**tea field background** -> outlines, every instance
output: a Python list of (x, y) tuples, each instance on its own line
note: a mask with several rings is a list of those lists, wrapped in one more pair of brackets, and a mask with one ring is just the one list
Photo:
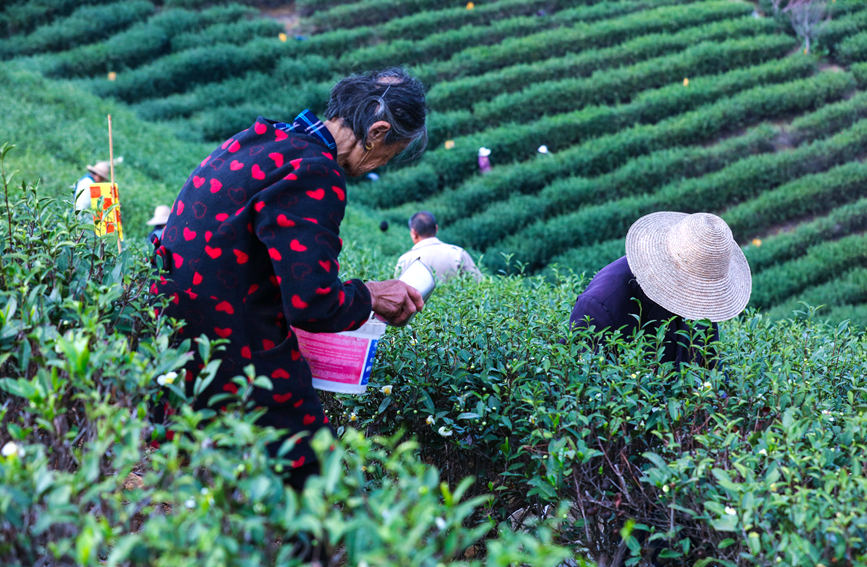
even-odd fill
[[(14, 565), (298, 564), (290, 544), (318, 542), (332, 554), (332, 565), (652, 565), (861, 565), (867, 563), (865, 416), (867, 405), (867, 225), (864, 159), (867, 111), (867, 4), (858, 0), (832, 1), (833, 17), (809, 52), (769, 3), (676, 0), (443, 2), (434, 0), (257, 2), (9, 0), (0, 9), (0, 138), (3, 182), (0, 335), (0, 563)], [(148, 441), (161, 433), (146, 419), (148, 405), (191, 346), (170, 343), (171, 324), (152, 317), (145, 221), (157, 204), (169, 204), (191, 170), (214, 145), (261, 115), (286, 119), (305, 107), (321, 112), (333, 81), (347, 73), (403, 63), (429, 86), (431, 146), (420, 162), (383, 168), (379, 180), (352, 184), (340, 266), (345, 277), (385, 278), (408, 243), (405, 219), (419, 207), (437, 213), (444, 238), (471, 248), (491, 278), (442, 285), (410, 327), (388, 330), (365, 397), (321, 395), (341, 439), (321, 442), (327, 473), (298, 495), (286, 490), (263, 448), (272, 433), (256, 429), (241, 400), (207, 425), (192, 411), (177, 417), (177, 438), (153, 452)], [(654, 336), (598, 357), (582, 348), (600, 337), (565, 333), (570, 305), (596, 269), (622, 254), (622, 236), (641, 213), (665, 209), (717, 211), (732, 227), (754, 271), (754, 297), (747, 313), (722, 325), (719, 370), (673, 369), (654, 360)], [(88, 163), (108, 158), (106, 120), (111, 113), (127, 242), (122, 253), (87, 236), (71, 210), (72, 185)], [(479, 175), (475, 154), (480, 146), (491, 147), (492, 172)], [(143, 483), (132, 490), (122, 480), (138, 472)]]
[[(406, 65), (429, 89), (431, 146), (419, 163), (387, 168), (378, 183), (360, 181), (352, 187), (353, 202), (400, 227), (415, 210), (428, 209), (439, 217), (443, 237), (473, 250), (492, 273), (514, 270), (549, 273), (555, 264), (591, 274), (623, 253), (623, 235), (633, 219), (654, 210), (711, 211), (724, 217), (745, 249), (756, 277), (752, 306), (786, 317), (806, 302), (825, 305), (822, 315), (865, 323), (865, 149), (867, 58), (867, 5), (857, 0), (837, 0), (827, 5), (831, 16), (807, 53), (784, 13), (775, 14), (771, 1), (687, 0), (427, 2), (421, 0), (348, 2), (244, 5), (179, 0), (161, 3), (139, 2), (8, 2), (0, 13), (0, 51), (11, 67), (27, 69), (129, 107), (140, 119), (164, 125), (180, 139), (212, 145), (248, 125), (258, 114), (285, 119), (304, 107), (322, 111), (331, 85), (345, 74), (395, 64)], [(148, 188), (158, 202), (170, 201), (191, 160), (166, 164), (157, 147), (136, 161), (173, 178), (165, 187)], [(492, 173), (479, 175), (475, 154), (480, 146), (491, 148)], [(74, 161), (88, 163), (104, 153), (104, 140), (93, 141)], [(142, 138), (126, 146), (135, 152)]]

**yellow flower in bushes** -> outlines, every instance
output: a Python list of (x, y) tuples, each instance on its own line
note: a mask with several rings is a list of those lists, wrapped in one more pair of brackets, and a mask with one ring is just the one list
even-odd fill
[(278, 37), (280, 41), (285, 43), (287, 40), (287, 34), (282, 32), (278, 34)]
[(432, 425), (435, 423), (435, 419), (434, 416), (430, 415), (426, 418), (426, 422), (428, 425)]
[(393, 389), (392, 385), (385, 385), (380, 388), (380, 390), (383, 394), (387, 396), (391, 395)]

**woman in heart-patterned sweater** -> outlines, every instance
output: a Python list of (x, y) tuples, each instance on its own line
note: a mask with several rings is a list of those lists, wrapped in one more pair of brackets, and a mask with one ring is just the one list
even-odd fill
[[(163, 272), (155, 291), (170, 298), (164, 314), (184, 321), (178, 339), (194, 339), (201, 335), (228, 341), (215, 379), (195, 401), (196, 408), (206, 407), (212, 395), (238, 391), (232, 380), (252, 363), (257, 374), (269, 377), (274, 389), (255, 388), (253, 398), (266, 412), (260, 423), (285, 430), (285, 437), (327, 426), (328, 421), (311, 383), (311, 375), (290, 326), (316, 332), (335, 332), (359, 328), (374, 311), (392, 324), (402, 324), (424, 305), (417, 291), (397, 280), (364, 283), (356, 279), (343, 282), (338, 278), (339, 230), (347, 200), (345, 175), (361, 175), (379, 167), (399, 153), (422, 152), (426, 138), (424, 93), (420, 83), (398, 68), (346, 78), (333, 87), (324, 123), (306, 109), (290, 124), (259, 118), (248, 128), (226, 140), (197, 166), (179, 193), (155, 253)], [(295, 471), (288, 482), (297, 487), (318, 468), (307, 435), (287, 454)], [(197, 357), (187, 365), (186, 386), (189, 395), (202, 361)]]

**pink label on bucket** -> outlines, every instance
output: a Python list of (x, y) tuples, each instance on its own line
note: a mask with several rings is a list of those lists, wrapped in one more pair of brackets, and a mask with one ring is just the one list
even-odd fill
[(367, 384), (376, 350), (377, 340), (342, 335), (334, 333), (314, 333), (294, 328), (301, 352), (309, 365), (314, 379), (340, 384), (363, 386)]

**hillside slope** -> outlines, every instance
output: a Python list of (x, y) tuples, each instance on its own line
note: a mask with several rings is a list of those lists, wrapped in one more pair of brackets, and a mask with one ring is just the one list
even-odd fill
[[(834, 1), (832, 19), (807, 53), (784, 17), (772, 17), (769, 2), (733, 2), (726, 0), (520, 0), (449, 5), (429, 0), (298, 3), (300, 18), (287, 36), (282, 24), (245, 5), (179, 1), (163, 3), (94, 0), (81, 8), (65, 1), (40, 14), (26, 11), (18, 0), (0, 11), (0, 52), (16, 63), (131, 108), (141, 118), (162, 123), (166, 129), (154, 131), (164, 143), (170, 131), (183, 140), (216, 142), (246, 126), (258, 114), (280, 118), (306, 107), (321, 111), (333, 81), (348, 73), (393, 64), (405, 64), (429, 86), (431, 147), (419, 163), (385, 169), (379, 183), (359, 182), (352, 187), (353, 202), (380, 210), (375, 214), (401, 226), (416, 209), (433, 210), (443, 225), (442, 236), (483, 255), (488, 271), (551, 271), (557, 264), (590, 274), (623, 253), (623, 234), (636, 217), (655, 210), (710, 211), (725, 217), (745, 249), (756, 277), (752, 306), (786, 317), (803, 302), (828, 305), (820, 314), (867, 323), (867, 292), (862, 273), (867, 263), (867, 167), (863, 163), (867, 147), (867, 4), (858, 0)], [(492, 149), (493, 171), (480, 176), (475, 155), (481, 145)], [(113, 24), (88, 33), (85, 14), (99, 13)], [(379, 235), (393, 256), (406, 243), (396, 235)], [(98, 137), (70, 162), (88, 163), (99, 145)], [(133, 168), (145, 166), (136, 152), (140, 140), (132, 144)], [(190, 169), (172, 169), (171, 187)]]

